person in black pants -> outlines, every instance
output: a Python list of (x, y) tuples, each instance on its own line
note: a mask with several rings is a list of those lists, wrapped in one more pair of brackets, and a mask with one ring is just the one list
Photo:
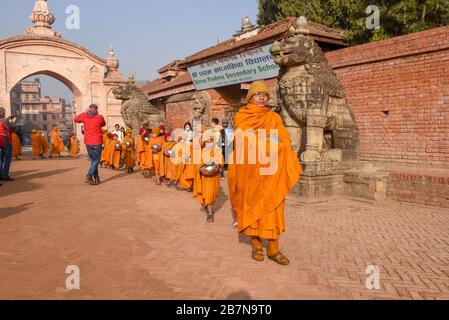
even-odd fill
[(229, 120), (225, 117), (222, 122), (222, 127), (224, 128), (220, 131), (221, 137), (221, 143), (222, 153), (225, 160), (225, 164), (224, 165), (223, 170), (221, 170), (221, 178), (223, 181), (224, 177), (224, 171), (227, 170), (230, 153), (233, 151), (233, 132), (232, 128), (229, 128)]

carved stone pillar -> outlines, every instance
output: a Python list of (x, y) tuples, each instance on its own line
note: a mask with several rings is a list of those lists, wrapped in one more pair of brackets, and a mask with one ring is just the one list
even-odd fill
[(306, 150), (301, 156), (301, 160), (305, 162), (310, 162), (319, 161), (321, 157), (321, 154), (324, 137), (324, 128), (327, 121), (327, 117), (320, 114), (320, 109), (312, 109), (307, 111), (307, 139)]

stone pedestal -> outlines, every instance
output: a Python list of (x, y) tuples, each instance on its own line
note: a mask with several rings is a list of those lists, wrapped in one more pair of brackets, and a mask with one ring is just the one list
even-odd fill
[(373, 200), (385, 200), (387, 197), (387, 186), (389, 174), (388, 172), (378, 171), (354, 170), (350, 170), (345, 172), (343, 179), (344, 181), (344, 192), (346, 195), (358, 197)]
[(303, 172), (300, 180), (294, 188), (292, 193), (307, 198), (320, 197), (345, 194), (344, 176), (346, 171), (353, 170), (360, 170), (364, 168), (365, 164), (363, 161), (341, 161), (337, 162), (302, 162)]

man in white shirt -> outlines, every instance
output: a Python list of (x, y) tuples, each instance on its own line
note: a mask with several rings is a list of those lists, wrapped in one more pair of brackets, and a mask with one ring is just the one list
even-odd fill
[(219, 123), (219, 121), (217, 118), (213, 118), (211, 122), (212, 122), (212, 127), (214, 130), (213, 135), (214, 133), (214, 139), (216, 144), (220, 149), (221, 147), (221, 133), (220, 133), (223, 128)]
[(118, 141), (121, 142), (123, 141), (124, 137), (124, 136), (123, 132), (122, 132), (119, 124), (117, 124), (116, 123), (115, 128), (112, 132), (112, 134), (117, 134), (118, 138)]

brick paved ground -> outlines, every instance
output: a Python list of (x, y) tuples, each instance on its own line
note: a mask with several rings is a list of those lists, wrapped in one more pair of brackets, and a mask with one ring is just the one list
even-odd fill
[[(320, 199), (312, 202), (290, 197), (287, 202), (286, 216), (288, 230), (282, 238), (282, 250), (293, 262), (285, 268), (267, 260), (261, 263), (251, 260), (249, 243), (232, 229), (229, 202), (224, 191), (216, 206), (217, 212), (215, 224), (207, 224), (205, 215), (191, 198), (191, 194), (155, 185), (138, 174), (130, 175), (103, 169), (103, 185), (96, 187), (84, 185), (83, 177), (89, 162), (84, 159), (66, 158), (40, 161), (24, 160), (13, 163), (13, 173), (18, 181), (5, 183), (0, 188), (0, 299), (77, 299), (81, 298), (106, 299), (399, 299), (449, 299), (449, 210), (394, 202), (374, 203), (347, 198)], [(81, 290), (68, 291), (65, 287), (67, 265), (78, 265), (81, 272)], [(372, 264), (379, 265), (381, 290), (367, 290), (365, 269)]]

